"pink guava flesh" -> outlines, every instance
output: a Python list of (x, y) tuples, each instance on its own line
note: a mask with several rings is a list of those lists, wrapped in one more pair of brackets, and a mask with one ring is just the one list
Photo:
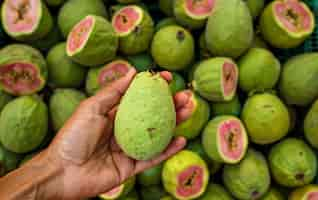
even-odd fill
[(307, 199), (310, 200), (318, 200), (318, 192), (310, 192), (308, 195)]
[(174, 96), (175, 100), (178, 104), (176, 106), (177, 111), (177, 115), (176, 119), (177, 123), (178, 124), (184, 121), (185, 121), (191, 117), (195, 110), (195, 105), (193, 96), (194, 96), (192, 91), (188, 90), (184, 90), (184, 91), (179, 92)]
[(140, 16), (141, 18), (140, 12), (137, 11), (135, 7), (129, 6), (120, 10), (114, 17), (113, 22), (113, 26), (116, 32), (119, 33), (124, 33), (129, 32), (129, 31), (134, 29), (138, 24), (139, 20), (140, 22)]
[(228, 96), (232, 95), (235, 90), (237, 85), (238, 73), (236, 67), (234, 63), (226, 62), (225, 62), (222, 69), (223, 71), (223, 92), (224, 96)]
[(105, 193), (100, 196), (102, 196), (110, 198), (119, 196), (118, 193), (120, 193), (122, 189), (122, 185), (121, 185), (117, 187), (116, 187)]
[(38, 9), (41, 4), (40, 0), (12, 0), (8, 1), (5, 1), (4, 5), (4, 9), (5, 15), (4, 23), (7, 28), (9, 32), (15, 33), (24, 32), (32, 32), (33, 29), (36, 24), (39, 17), (38, 14)]
[(182, 171), (178, 176), (178, 183), (177, 187), (176, 192), (179, 197), (190, 197), (195, 195), (200, 192), (203, 186), (203, 182), (204, 174), (203, 168), (201, 166), (197, 166), (193, 165)]
[(39, 73), (35, 66), (29, 63), (11, 63), (0, 67), (0, 81), (2, 85), (6, 90), (10, 91), (14, 94), (27, 94), (37, 90), (41, 84), (42, 81), (39, 77)]
[(213, 9), (215, 4), (215, 0), (186, 0), (185, 3), (186, 8), (188, 12), (192, 13), (192, 15), (199, 16), (206, 16), (210, 14)]
[(291, 32), (310, 31), (311, 29), (312, 20), (310, 15), (302, 3), (299, 2), (294, 0), (286, 0), (284, 1), (279, 1), (275, 2), (274, 7), (274, 12), (275, 14), (284, 26)]
[(219, 136), (220, 148), (223, 155), (232, 160), (236, 160), (240, 159), (241, 155), (243, 154), (244, 148), (244, 144), (242, 130), (243, 132), (242, 127), (240, 122), (239, 121), (235, 119), (231, 119), (231, 120), (224, 121), (219, 127)]
[(80, 48), (84, 46), (86, 41), (88, 40), (90, 32), (93, 27), (94, 23), (94, 18), (90, 16), (88, 16), (77, 24), (72, 30), (69, 37), (67, 42), (68, 50), (71, 52), (73, 52)]
[(98, 78), (98, 81), (101, 86), (105, 86), (105, 85), (109, 84), (114, 81), (121, 78), (122, 77), (129, 71), (129, 64), (121, 61), (115, 61), (105, 66), (101, 71)]

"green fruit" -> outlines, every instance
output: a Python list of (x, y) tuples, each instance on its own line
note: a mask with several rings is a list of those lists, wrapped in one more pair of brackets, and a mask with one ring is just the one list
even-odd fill
[(0, 114), (3, 108), (4, 108), (6, 104), (10, 102), (13, 98), (13, 97), (5, 92), (0, 90)]
[(177, 23), (176, 19), (172, 17), (167, 17), (169, 18), (165, 18), (161, 20), (156, 24), (155, 28), (156, 32), (165, 27), (173, 25), (177, 25)]
[(199, 48), (200, 50), (199, 55), (201, 60), (211, 58), (212, 56), (209, 50), (208, 50), (206, 41), (205, 36), (205, 32), (204, 32), (200, 35), (199, 42)]
[[(115, 136), (118, 144), (127, 155), (138, 160), (147, 160), (161, 153), (167, 146), (172, 138), (176, 122), (176, 115), (172, 96), (167, 83), (159, 74), (152, 74), (149, 72), (142, 72), (137, 75), (130, 85), (127, 91), (123, 97), (117, 111), (115, 122)], [(155, 112), (156, 117), (153, 116)]]
[(257, 199), (266, 193), (269, 188), (270, 184), (270, 175), (268, 166), (265, 158), (261, 153), (251, 149), (249, 149), (246, 155), (243, 160), (239, 163), (234, 165), (225, 165), (223, 172), (223, 181), (226, 187), (235, 198), (244, 200), (253, 199)]
[(173, 1), (171, 0), (158, 0), (159, 8), (164, 14), (168, 16), (172, 16), (174, 15), (173, 6)]
[(20, 167), (26, 163), (30, 160), (34, 158), (39, 152), (35, 152), (28, 154), (25, 156), (24, 157), (21, 161), (20, 160), (19, 167)]
[(305, 143), (302, 140), (294, 138), (288, 138), (273, 146), (270, 152), (269, 157), (269, 163), (271, 170), (272, 175), (275, 181), (279, 184), (286, 187), (296, 187), (303, 186), (310, 183), (316, 175), (317, 169), (317, 159), (315, 154), (311, 148)]
[(216, 102), (211, 104), (211, 110), (212, 116), (227, 115), (240, 116), (241, 110), (241, 104), (237, 95), (235, 95), (231, 101), (223, 102)]
[(186, 88), (186, 84), (185, 81), (181, 75), (175, 72), (170, 73), (172, 74), (172, 79), (170, 83), (169, 84), (170, 89), (173, 95), (177, 94), (176, 93), (181, 91), (185, 89)]
[(285, 200), (284, 196), (276, 189), (274, 188), (270, 188), (270, 189), (265, 195), (260, 198), (260, 200)]
[(46, 0), (46, 3), (50, 6), (55, 7), (60, 6), (64, 4), (66, 0)]
[(148, 12), (144, 10), (140, 7), (135, 5), (129, 5), (131, 6), (126, 6), (121, 9), (115, 13), (112, 19), (112, 25), (116, 33), (119, 37), (119, 51), (125, 55), (135, 55), (144, 52), (149, 48), (154, 32), (154, 23), (151, 17)]
[(240, 58), (238, 62), (239, 70), (239, 87), (244, 91), (248, 93), (258, 91), (263, 91), (271, 89), (275, 86), (279, 78), (281, 69), (280, 63), (278, 59), (268, 50), (261, 48), (251, 48), (245, 55)]
[(306, 186), (295, 189), (290, 195), (288, 199), (291, 200), (314, 200), (318, 198), (318, 186), (316, 185), (306, 185)]
[(65, 50), (66, 48), (66, 43), (64, 42), (56, 45), (48, 52), (47, 59), (48, 69), (49, 75), (48, 82), (50, 86), (55, 87), (63, 88), (66, 87), (75, 88), (80, 87), (83, 83), (86, 77), (86, 69), (82, 66), (78, 64), (73, 62), (67, 55)]
[(117, 0), (118, 3), (125, 4), (132, 4), (140, 2), (140, 0)]
[(20, 161), (22, 157), (21, 155), (17, 154), (6, 149), (0, 144), (0, 177), (3, 176), (9, 172), (17, 168)]
[(118, 199), (122, 197), (125, 197), (130, 192), (131, 192), (134, 187), (136, 178), (134, 176), (128, 179), (123, 183), (117, 187), (116, 187), (109, 191), (103, 194), (100, 194), (98, 197), (103, 200), (109, 200)]
[(249, 9), (251, 14), (254, 19), (258, 17), (261, 13), (262, 12), (265, 5), (265, 0), (245, 0), (246, 3)]
[(89, 95), (93, 95), (100, 89), (108, 85), (124, 76), (129, 70), (129, 69), (133, 67), (126, 61), (121, 59), (117, 59), (101, 67), (95, 68), (91, 68), (88, 73), (86, 81), (86, 91)]
[(318, 148), (318, 100), (316, 100), (313, 104), (306, 116), (305, 118), (304, 125), (304, 130), (306, 138), (313, 147)]
[(278, 1), (273, 1), (267, 5), (262, 14), (260, 20), (260, 29), (264, 39), (274, 47), (279, 48), (291, 48), (296, 47), (300, 44), (313, 33), (315, 25), (315, 20), (312, 12), (304, 2), (296, 0), (294, 1), (284, 0)]
[(165, 69), (173, 71), (185, 69), (187, 67), (191, 64), (194, 58), (194, 40), (190, 32), (183, 28), (179, 26), (169, 26), (161, 29), (156, 33), (153, 39), (151, 47), (151, 53), (156, 63), (161, 67)]
[(223, 102), (232, 100), (235, 95), (237, 87), (238, 75), (238, 70), (237, 66), (232, 59), (228, 58), (221, 57), (212, 58), (207, 60), (202, 61), (196, 68), (194, 72), (194, 80), (192, 81), (192, 85), (195, 91), (199, 93), (203, 97), (211, 101)]
[(188, 97), (185, 105), (183, 105), (183, 108), (180, 108), (179, 112), (182, 112), (183, 109), (188, 111), (187, 116), (183, 116), (186, 118), (181, 121), (177, 116), (177, 124), (178, 124), (175, 130), (175, 135), (178, 136), (182, 136), (188, 139), (192, 139), (198, 136), (205, 125), (209, 119), (210, 113), (210, 109), (209, 105), (205, 100), (201, 98), (192, 91), (190, 90), (185, 90), (183, 91), (178, 93), (177, 95), (183, 94), (184, 95)]
[(212, 0), (199, 0), (201, 1), (193, 0), (175, 0), (174, 3), (173, 7), (174, 17), (175, 15), (177, 21), (182, 25), (191, 29), (199, 29), (205, 26), (207, 19), (213, 11), (216, 3), (216, 1)]
[(194, 199), (200, 196), (205, 192), (207, 185), (209, 181), (209, 172), (206, 164), (201, 157), (191, 151), (183, 150), (173, 156), (167, 160), (164, 164), (162, 175), (162, 179), (165, 190), (176, 198), (181, 200), (186, 199)]
[(139, 200), (139, 198), (138, 194), (135, 189), (133, 190), (126, 195), (127, 196), (119, 197), (118, 200)]
[[(317, 79), (318, 75), (318, 64), (317, 66), (318, 58), (318, 53), (308, 53), (306, 54), (300, 55), (293, 57), (287, 61), (283, 67), (279, 85), (280, 87), (280, 92), (285, 101), (289, 104), (301, 106), (307, 106), (313, 102), (318, 96), (318, 83)], [(302, 65), (304, 67), (298, 67)]]
[(167, 196), (160, 198), (160, 200), (176, 200), (172, 197), (170, 196)]
[(65, 39), (67, 37), (69, 33), (75, 25), (85, 17), (89, 15), (93, 15), (100, 16), (106, 18), (107, 14), (106, 9), (102, 0), (68, 0), (61, 8), (59, 11), (58, 18), (58, 25)]
[(210, 51), (213, 55), (220, 56), (224, 56), (229, 57), (236, 58), (243, 54), (250, 46), (252, 42), (253, 38), (253, 30), (252, 19), (249, 13), (247, 5), (241, 0), (229, 0), (225, 1), (216, 1), (216, 6), (214, 10), (210, 16), (207, 23), (206, 34), (206, 38), (207, 46)]
[(48, 34), (51, 30), (53, 26), (53, 20), (51, 15), (48, 9), (43, 1), (39, 0), (33, 0), (35, 1), (27, 0), (21, 0), (17, 1), (5, 0), (2, 5), (1, 14), (1, 18), (4, 30), (7, 34), (14, 39), (20, 41), (35, 41), (43, 37)]
[(146, 71), (151, 70), (156, 67), (154, 62), (150, 54), (146, 53), (142, 53), (142, 54), (133, 55), (131, 56), (127, 56), (127, 60), (135, 67), (138, 72)]
[(143, 186), (159, 185), (161, 182), (161, 177), (162, 167), (163, 167), (161, 163), (160, 165), (158, 165), (142, 172), (143, 173), (138, 174), (137, 179), (139, 184)]
[(245, 125), (251, 141), (257, 144), (270, 144), (275, 142), (286, 136), (289, 130), (290, 124), (290, 120), (289, 113), (287, 108), (279, 98), (274, 95), (267, 93), (262, 94), (257, 94), (249, 98), (244, 105), (241, 118)]
[(254, 34), (254, 38), (252, 43), (251, 48), (262, 48), (267, 49), (269, 48), (265, 41), (259, 36), (256, 34)]
[(0, 88), (8, 93), (16, 96), (33, 94), (41, 90), (45, 85), (47, 77), (47, 68), (45, 60), (39, 51), (29, 46), (20, 44), (12, 44), (5, 47), (0, 50), (0, 77), (2, 77), (0, 80)]
[(56, 132), (61, 128), (62, 128), (65, 123), (71, 116), (79, 105), (81, 101), (82, 101), (87, 97), (83, 93), (74, 89), (56, 89), (50, 98), (49, 104), (50, 114), (54, 131), (56, 131)]
[(26, 153), (31, 151), (37, 148), (41, 143), (45, 137), (47, 133), (48, 127), (48, 110), (46, 106), (43, 101), (36, 96), (24, 96), (15, 99), (7, 104), (2, 111), (0, 117), (0, 140), (3, 145), (7, 149), (16, 153)]
[(140, 191), (141, 200), (159, 200), (167, 194), (166, 192), (161, 186), (157, 185), (153, 185), (153, 186), (146, 187), (142, 187)]
[[(68, 37), (67, 42), (66, 53), (73, 61), (82, 65), (89, 66), (94, 66), (103, 64), (110, 61), (115, 58), (118, 45), (118, 39), (111, 25), (107, 20), (103, 18), (98, 16), (89, 15), (75, 25)], [(96, 46), (98, 44), (105, 44), (101, 45)]]
[(208, 186), (206, 191), (200, 198), (199, 196), (198, 200), (234, 200), (227, 190), (222, 186), (218, 184), (211, 184), (209, 185)]
[(205, 151), (211, 159), (217, 162), (233, 164), (238, 163), (244, 156), (246, 152), (248, 145), (248, 139), (246, 131), (244, 126), (238, 118), (231, 116), (220, 116), (215, 118), (208, 123), (204, 129), (202, 136), (202, 141), (203, 147)]

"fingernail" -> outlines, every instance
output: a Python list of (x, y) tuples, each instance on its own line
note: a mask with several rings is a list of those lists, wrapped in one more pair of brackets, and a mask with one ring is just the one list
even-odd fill
[(179, 136), (176, 140), (176, 144), (177, 146), (184, 147), (186, 143), (186, 138)]

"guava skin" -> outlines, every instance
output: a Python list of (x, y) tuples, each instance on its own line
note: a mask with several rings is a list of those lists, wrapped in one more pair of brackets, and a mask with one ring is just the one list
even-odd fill
[[(305, 107), (311, 104), (318, 96), (318, 82), (316, 77), (318, 76), (318, 64), (317, 66), (318, 58), (318, 53), (307, 53), (305, 54), (299, 55), (291, 58), (285, 63), (283, 67), (279, 84), (280, 94), (287, 104), (301, 106)], [(298, 67), (300, 66), (306, 66), (304, 67)]]
[[(202, 158), (194, 152), (186, 150), (183, 150), (173, 156), (164, 163), (162, 174), (162, 180), (165, 190), (169, 193), (174, 197), (181, 200), (189, 199), (193, 199), (197, 198), (202, 195), (205, 191), (209, 181), (209, 172), (206, 164)], [(192, 167), (196, 167), (201, 169), (201, 175), (199, 172), (195, 173), (196, 175), (191, 174), (187, 175), (187, 181), (191, 181), (191, 186), (196, 187), (195, 184), (199, 184), (200, 188), (194, 188), (197, 191), (192, 191), (191, 190), (192, 194), (188, 193), (187, 195), (183, 195), (182, 190), (187, 189), (183, 182), (179, 182), (184, 172)], [(194, 178), (198, 178), (195, 181)]]
[[(237, 163), (241, 161), (245, 155), (248, 147), (248, 139), (246, 131), (244, 126), (238, 118), (232, 116), (228, 116), (219, 116), (214, 118), (208, 122), (203, 131), (202, 136), (202, 144), (205, 151), (209, 157), (213, 160), (217, 162), (224, 163), (233, 164)], [(240, 127), (239, 132), (233, 131), (239, 128), (236, 125), (231, 127), (230, 129), (226, 129), (226, 133), (222, 133), (222, 129), (221, 126), (229, 126), (230, 123), (237, 123)], [(231, 155), (226, 155), (222, 150), (225, 144), (221, 141), (225, 140), (227, 146), (231, 146), (227, 153)], [(235, 155), (235, 150), (239, 151), (239, 155)], [(233, 153), (235, 158), (231, 157)], [(229, 135), (222, 135), (228, 133)], [(235, 147), (233, 150), (232, 146)]]
[(174, 15), (173, 8), (173, 1), (169, 0), (158, 0), (159, 8), (165, 15), (172, 17)]
[(249, 149), (246, 155), (240, 163), (233, 165), (225, 165), (223, 169), (223, 182), (225, 186), (228, 190), (235, 198), (243, 200), (253, 199), (257, 199), (266, 193), (269, 188), (270, 184), (270, 174), (268, 166), (265, 157), (259, 152), (252, 149)]
[(229, 0), (225, 1), (216, 1), (216, 4), (214, 10), (208, 19), (207, 26), (205, 34), (207, 45), (207, 47), (212, 54), (216, 56), (222, 56), (234, 58), (238, 58), (240, 56), (251, 46), (254, 34), (253, 29), (252, 18), (248, 9), (247, 5), (241, 0)]
[(86, 99), (86, 95), (83, 93), (77, 90), (73, 89), (56, 89), (53, 93), (50, 98), (49, 104), (50, 116), (52, 121), (52, 125), (55, 132), (57, 132), (71, 116), (79, 105), (82, 100)]
[[(28, 95), (33, 94), (43, 89), (46, 83), (47, 79), (47, 65), (45, 60), (41, 53), (37, 50), (28, 45), (20, 44), (10, 44), (0, 50), (0, 69), (5, 67), (7, 65), (17, 63), (24, 63), (32, 65), (36, 71), (36, 76), (28, 74), (33, 77), (32, 81), (38, 81), (38, 86), (31, 89), (30, 88), (21, 90), (22, 89), (16, 89), (8, 88), (2, 83), (0, 83), (0, 88), (6, 92), (10, 94), (15, 96)], [(12, 85), (16, 85), (16, 83)]]
[(265, 41), (264, 41), (262, 37), (256, 34), (254, 34), (254, 38), (252, 43), (251, 48), (260, 48), (269, 49), (269, 47)]
[(154, 62), (150, 54), (146, 53), (142, 53), (140, 54), (129, 56), (127, 56), (127, 60), (128, 60), (130, 64), (134, 66), (138, 72), (140, 72), (154, 69), (156, 67)]
[(159, 200), (163, 197), (167, 195), (166, 191), (163, 189), (161, 185), (152, 185), (154, 186), (142, 187), (141, 187), (140, 191), (140, 195), (142, 200)]
[(131, 4), (140, 2), (140, 0), (117, 0), (118, 3), (125, 4)]
[(177, 25), (178, 24), (175, 18), (171, 17), (166, 17), (168, 18), (165, 18), (161, 20), (156, 24), (155, 28), (155, 32), (156, 32), (165, 27), (173, 25)]
[(257, 94), (252, 96), (246, 101), (244, 106), (242, 112), (241, 118), (244, 123), (251, 141), (257, 144), (261, 144), (261, 145), (273, 143), (281, 139), (286, 136), (289, 130), (290, 124), (290, 120), (289, 113), (287, 107), (283, 103), (277, 96), (267, 93)]
[(304, 128), (305, 136), (307, 140), (313, 147), (318, 148), (318, 109), (318, 100), (316, 100), (311, 107), (308, 112), (305, 118), (304, 123)]
[(110, 200), (123, 198), (127, 196), (134, 188), (136, 180), (136, 178), (137, 177), (133, 176), (131, 177), (122, 183), (119, 187), (123, 187), (118, 191), (120, 193), (115, 194), (113, 194), (110, 196), (109, 197), (107, 193), (99, 195), (99, 199), (104, 200)]
[(151, 53), (156, 63), (161, 67), (168, 70), (172, 71), (176, 71), (184, 69), (188, 67), (192, 62), (194, 58), (194, 53), (195, 43), (193, 37), (190, 32), (183, 28), (179, 26), (168, 26), (159, 30), (154, 36), (151, 47)]
[(4, 108), (6, 104), (10, 102), (13, 98), (14, 97), (1, 90), (0, 91), (0, 114), (3, 108)]
[(118, 200), (139, 200), (140, 199), (138, 194), (136, 190), (134, 188), (132, 191), (127, 194), (127, 195), (123, 197), (119, 197)]
[[(122, 99), (116, 115), (114, 132), (118, 144), (127, 155), (138, 160), (147, 160), (159, 154), (166, 148), (173, 136), (173, 132), (176, 125), (176, 115), (172, 96), (167, 83), (159, 74), (153, 74), (149, 72), (142, 72), (137, 74)], [(153, 117), (153, 113), (156, 113), (156, 118)], [(128, 116), (127, 113), (131, 113)]]
[(231, 101), (223, 102), (215, 102), (211, 103), (211, 115), (214, 116), (227, 115), (240, 116), (241, 112), (242, 106), (238, 97), (238, 95), (235, 95)]
[(199, 55), (201, 60), (211, 58), (213, 56), (210, 52), (207, 47), (207, 44), (205, 36), (205, 32), (202, 32), (199, 38), (199, 48), (200, 50)]
[[(38, 1), (39, 5), (40, 15), (39, 13), (37, 20), (36, 18), (37, 23), (33, 22), (35, 27), (31, 33), (30, 31), (26, 32), (21, 31), (19, 32), (13, 32), (9, 30), (9, 23), (6, 19), (6, 16), (7, 12), (12, 12), (12, 10), (10, 11), (6, 10), (11, 5), (6, 5), (11, 3), (11, 1), (6, 0), (2, 5), (1, 12), (1, 16), (3, 27), (7, 34), (12, 38), (18, 41), (22, 41), (24, 42), (31, 41), (35, 41), (44, 37), (52, 30), (53, 24), (53, 19), (45, 3), (41, 1)], [(23, 17), (26, 17), (27, 13), (32, 11), (28, 10), (24, 13)], [(28, 0), (27, 3), (29, 2)]]
[[(152, 18), (147, 11), (138, 6), (129, 6), (135, 9), (137, 9), (141, 11), (142, 18), (140, 23), (127, 35), (121, 36), (119, 35), (119, 50), (122, 54), (127, 55), (134, 55), (145, 52), (148, 50), (152, 40), (154, 32), (154, 23), (152, 19)], [(112, 21), (114, 29), (116, 30), (114, 22), (114, 19), (119, 12), (121, 12), (121, 10), (119, 10), (113, 17)], [(126, 7), (121, 8), (124, 9), (128, 7)], [(120, 34), (118, 31), (117, 34)]]
[[(293, 191), (290, 194), (288, 199), (291, 200), (315, 200), (318, 196), (318, 186), (316, 185), (310, 184), (305, 186), (297, 188)], [(311, 195), (313, 196), (310, 196)]]
[(63, 5), (59, 11), (58, 16), (58, 25), (65, 39), (67, 37), (69, 33), (75, 25), (85, 17), (88, 15), (93, 15), (100, 16), (106, 18), (107, 18), (107, 13), (106, 9), (102, 0), (68, 0)]
[(261, 200), (284, 200), (286, 199), (281, 192), (276, 189), (272, 187), (271, 187), (268, 192), (259, 199)]
[(246, 3), (248, 7), (253, 18), (254, 19), (255, 19), (260, 15), (264, 8), (265, 4), (265, 0), (244, 0)]
[(210, 108), (208, 103), (203, 99), (192, 91), (190, 90), (184, 90), (183, 93), (189, 96), (189, 100), (187, 103), (186, 107), (192, 108), (192, 112), (188, 117), (187, 119), (183, 121), (178, 123), (175, 130), (175, 135), (178, 136), (182, 136), (188, 139), (193, 139), (197, 137), (200, 133), (209, 119), (210, 115)]
[(13, 170), (17, 168), (20, 161), (23, 157), (23, 156), (16, 153), (10, 151), (4, 148), (3, 145), (0, 144), (0, 177), (1, 177)]
[(61, 88), (77, 88), (81, 86), (84, 82), (86, 77), (87, 70), (86, 68), (72, 61), (67, 55), (65, 50), (66, 48), (66, 43), (64, 42), (56, 45), (49, 51), (46, 60), (47, 60), (48, 72), (49, 75), (48, 79), (48, 83), (51, 87), (56, 88), (56, 87)]
[[(281, 2), (285, 3), (289, 1), (285, 0), (283, 1), (273, 1), (267, 4), (261, 15), (260, 20), (260, 30), (262, 34), (264, 39), (272, 46), (276, 48), (281, 48), (285, 49), (297, 47), (298, 46), (313, 33), (315, 24), (314, 22), (315, 20), (312, 12), (306, 5), (306, 4), (301, 1), (297, 0), (293, 2), (302, 6), (305, 10), (309, 16), (310, 20), (310, 26), (309, 30), (304, 30), (303, 28), (297, 32), (289, 31), (286, 26), (282, 25), (282, 24), (277, 17), (277, 13), (274, 12), (276, 5)], [(299, 16), (297, 13), (293, 13), (294, 15)]]
[(239, 87), (244, 91), (248, 93), (250, 92), (265, 91), (271, 89), (275, 86), (278, 81), (280, 75), (281, 69), (280, 63), (278, 59), (268, 50), (261, 48), (250, 48), (247, 53), (240, 58), (238, 62), (239, 70)]
[(172, 80), (169, 84), (170, 89), (173, 95), (177, 94), (176, 93), (186, 89), (186, 85), (185, 81), (181, 75), (175, 72), (172, 72)]
[[(115, 33), (113, 29), (111, 24), (105, 19), (98, 16), (89, 15), (78, 23), (74, 27), (68, 37), (66, 51), (68, 56), (75, 62), (84, 66), (91, 67), (103, 64), (110, 61), (115, 58), (118, 47), (118, 38)], [(85, 20), (88, 20), (92, 18), (94, 22), (91, 32), (90, 32), (86, 41), (84, 41), (84, 46), (80, 48), (76, 48), (75, 52), (71, 51), (69, 48), (72, 41), (72, 31), (76, 31), (75, 30), (79, 24)], [(104, 45), (96, 45), (97, 44), (106, 44)]]
[(138, 173), (137, 179), (138, 183), (143, 186), (159, 185), (161, 182), (161, 174), (163, 165), (161, 164), (160, 164), (143, 172), (139, 174)]
[(48, 111), (47, 107), (42, 100), (40, 100), (38, 96), (23, 96), (15, 99), (7, 104), (2, 111), (0, 117), (0, 140), (3, 146), (7, 149), (13, 152), (18, 153), (26, 153), (31, 151), (37, 148), (41, 143), (45, 137), (47, 133), (48, 127)]
[(316, 175), (317, 169), (317, 159), (315, 154), (311, 148), (306, 143), (299, 139), (293, 138), (288, 138), (273, 146), (270, 152), (269, 157), (269, 163), (272, 175), (275, 181), (279, 184), (286, 187), (296, 187), (303, 186), (310, 183)]
[(202, 196), (197, 199), (199, 200), (234, 200), (230, 193), (221, 185), (217, 184), (209, 184), (206, 191)]

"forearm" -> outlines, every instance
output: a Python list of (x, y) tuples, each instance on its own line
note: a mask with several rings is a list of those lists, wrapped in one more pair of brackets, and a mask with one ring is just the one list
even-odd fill
[(62, 199), (61, 195), (63, 194), (63, 180), (60, 178), (63, 172), (58, 166), (52, 164), (52, 163), (45, 154), (47, 153), (45, 151), (27, 163), (20, 168), (12, 172), (5, 176), (0, 179), (0, 199), (13, 200), (41, 200)]

